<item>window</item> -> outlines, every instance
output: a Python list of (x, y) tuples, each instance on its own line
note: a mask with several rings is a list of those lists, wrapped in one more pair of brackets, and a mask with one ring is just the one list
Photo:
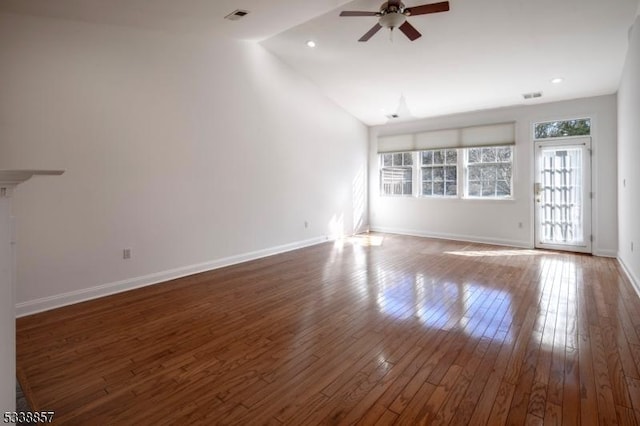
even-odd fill
[(456, 149), (444, 149), (442, 150), (435, 150), (423, 151), (419, 153), (421, 172), (421, 194), (424, 196), (457, 196), (457, 166), (458, 158)]
[[(414, 196), (414, 185), (419, 186), (415, 196), (432, 197), (451, 197), (497, 199), (508, 199), (513, 197), (512, 179), (513, 165), (513, 145), (502, 145), (500, 146), (438, 149), (411, 152), (384, 153), (379, 155), (380, 175), (380, 195), (385, 196)], [(458, 179), (460, 169), (465, 173)]]
[(381, 195), (407, 195), (411, 196), (413, 193), (413, 153), (409, 152), (403, 152), (399, 153), (380, 154), (381, 186)]
[(468, 148), (464, 150), (466, 155), (466, 196), (476, 198), (510, 198), (512, 194), (512, 146), (501, 146), (498, 147)]
[(535, 139), (576, 136), (583, 136), (590, 135), (591, 125), (590, 119), (571, 119), (573, 120), (555, 121), (539, 123), (534, 124), (534, 135)]

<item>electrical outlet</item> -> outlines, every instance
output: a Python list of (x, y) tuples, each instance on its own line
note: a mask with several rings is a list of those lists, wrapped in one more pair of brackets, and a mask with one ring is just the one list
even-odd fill
[(126, 248), (124, 249), (123, 250), (123, 259), (130, 259), (131, 257), (131, 249), (127, 248)]

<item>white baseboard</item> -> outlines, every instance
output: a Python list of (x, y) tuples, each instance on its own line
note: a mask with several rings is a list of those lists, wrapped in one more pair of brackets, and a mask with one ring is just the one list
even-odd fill
[(322, 243), (328, 241), (327, 235), (314, 238), (232, 256), (198, 264), (182, 267), (106, 284), (23, 302), (16, 303), (16, 316), (21, 317), (101, 297), (163, 282), (174, 279), (265, 257), (298, 249)]
[(618, 255), (617, 259), (627, 277), (631, 283), (638, 296), (639, 298), (640, 296), (640, 281), (627, 266), (622, 259)]
[(370, 231), (413, 236), (459, 241), (489, 244), (503, 246), (523, 248), (530, 249), (534, 247), (527, 241), (523, 241), (502, 239), (474, 236), (454, 234), (427, 232), (423, 231), (373, 226)]
[(593, 255), (601, 257), (617, 258), (618, 254), (616, 250), (598, 249), (597, 248), (593, 250)]

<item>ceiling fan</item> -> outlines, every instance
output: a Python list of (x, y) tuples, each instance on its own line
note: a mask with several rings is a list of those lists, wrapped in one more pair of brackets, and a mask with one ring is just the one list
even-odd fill
[(357, 11), (342, 11), (339, 16), (348, 17), (371, 16), (379, 17), (379, 22), (374, 26), (357, 41), (362, 42), (366, 42), (383, 27), (392, 29), (397, 28), (405, 34), (412, 42), (421, 36), (420, 32), (406, 20), (408, 16), (413, 16), (450, 11), (448, 1), (411, 7), (407, 7), (399, 0), (389, 0), (381, 5), (379, 12)]

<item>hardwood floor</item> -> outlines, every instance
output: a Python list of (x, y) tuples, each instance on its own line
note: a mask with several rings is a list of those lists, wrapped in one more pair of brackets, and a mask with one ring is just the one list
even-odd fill
[(345, 424), (381, 425), (448, 424), (456, 425), (545, 424), (637, 424), (640, 419), (640, 301), (614, 259), (381, 234), (372, 234), (338, 243), (328, 243), (18, 319), (17, 324), (17, 362), (21, 380), (35, 410), (54, 410), (57, 424)]

